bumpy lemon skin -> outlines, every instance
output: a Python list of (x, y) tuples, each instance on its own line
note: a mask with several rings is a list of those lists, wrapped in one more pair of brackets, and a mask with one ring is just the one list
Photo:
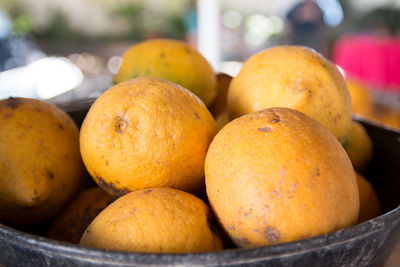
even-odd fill
[(204, 104), (199, 98), (185, 88), (166, 80), (148, 77), (141, 77), (115, 85), (100, 96), (91, 107), (81, 127), (80, 138), (80, 148), (83, 160), (88, 171), (99, 186), (111, 194), (122, 195), (135, 190), (152, 187), (171, 187), (194, 193), (204, 192), (204, 162), (208, 147), (216, 132), (216, 123)]
[(285, 107), (297, 110), (318, 121), (334, 134), (342, 144), (346, 141), (351, 128), (352, 112), (351, 99), (345, 82), (335, 65), (315, 51), (306, 47), (296, 46), (276, 46), (257, 53), (248, 59), (243, 65), (240, 71), (230, 84), (228, 95), (228, 108), (231, 119), (266, 108), (277, 107)]
[(0, 221), (4, 223), (26, 225), (44, 222), (56, 214), (75, 194), (85, 172), (79, 150), (79, 131), (75, 123), (67, 113), (50, 103), (41, 100), (26, 98), (10, 98), (0, 101), (0, 189)]
[(132, 46), (124, 53), (122, 63), (118, 72), (113, 78), (114, 84), (128, 80), (133, 78), (146, 76), (160, 78), (168, 80), (178, 84), (188, 89), (200, 98), (207, 106), (211, 104), (217, 94), (217, 82), (216, 75), (212, 67), (202, 55), (197, 50), (186, 43), (181, 41), (169, 39), (151, 39)]
[(359, 213), (359, 194), (354, 170), (348, 157), (341, 144), (328, 130), (316, 121), (297, 111), (285, 108), (269, 108), (237, 118), (223, 127), (214, 138), (207, 153), (205, 168), (207, 195), (211, 206), (218, 220), (237, 246), (242, 247), (254, 247), (282, 243), (312, 237), (354, 225), (357, 221)]
[(105, 249), (140, 252), (167, 253), (208, 252), (222, 249), (222, 243), (216, 231), (214, 218), (208, 206), (200, 199), (186, 192), (170, 188), (152, 188), (135, 191), (119, 198), (100, 213), (89, 226), (81, 238), (80, 244), (86, 246)]

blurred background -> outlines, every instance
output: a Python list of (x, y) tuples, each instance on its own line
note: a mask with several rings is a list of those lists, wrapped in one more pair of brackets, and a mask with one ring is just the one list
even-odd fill
[(122, 55), (128, 47), (145, 39), (163, 37), (183, 40), (198, 48), (214, 67), (215, 71), (236, 75), (242, 62), (258, 51), (275, 45), (290, 44), (306, 45), (315, 49), (338, 65), (346, 76), (361, 82), (368, 87), (377, 98), (395, 105), (399, 104), (400, 80), (400, 0), (304, 0), (269, 1), (245, 0), (76, 0), (0, 0), (0, 97), (23, 96), (50, 100), (57, 103), (62, 103), (96, 97), (111, 86), (111, 77), (118, 70)]

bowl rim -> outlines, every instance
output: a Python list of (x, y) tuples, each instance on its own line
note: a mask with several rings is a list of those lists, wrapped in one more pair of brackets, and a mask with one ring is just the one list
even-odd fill
[(204, 265), (213, 266), (211, 265), (250, 263), (279, 257), (282, 258), (331, 247), (337, 246), (341, 244), (365, 237), (385, 228), (391, 224), (396, 224), (400, 219), (400, 205), (386, 213), (368, 221), (350, 227), (314, 237), (296, 241), (278, 244), (245, 249), (241, 248), (227, 249), (218, 251), (197, 253), (154, 253), (132, 252), (117, 251), (100, 249), (85, 247), (80, 245), (51, 239), (18, 230), (14, 228), (0, 224), (0, 239), (7, 239), (7, 242), (28, 250), (40, 251), (40, 253), (62, 256), (65, 258), (73, 258), (84, 262), (96, 264), (123, 265), (153, 265), (178, 264)]

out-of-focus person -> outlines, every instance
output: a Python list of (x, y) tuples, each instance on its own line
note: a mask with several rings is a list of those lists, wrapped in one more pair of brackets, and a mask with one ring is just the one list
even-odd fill
[(287, 14), (287, 18), (289, 25), (289, 32), (288, 41), (290, 44), (307, 46), (315, 49), (322, 54), (326, 54), (325, 32), (326, 26), (324, 20), (324, 15), (322, 10), (314, 0), (304, 0), (294, 6)]

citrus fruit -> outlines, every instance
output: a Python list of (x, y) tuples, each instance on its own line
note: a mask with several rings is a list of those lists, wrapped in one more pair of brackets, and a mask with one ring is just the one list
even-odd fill
[(203, 56), (195, 49), (186, 43), (181, 41), (166, 39), (151, 39), (134, 45), (125, 52), (122, 59), (122, 63), (118, 72), (113, 79), (114, 83), (118, 83), (135, 77), (146, 76), (161, 78), (177, 83), (186, 88), (195, 94), (207, 105), (211, 103), (217, 94), (216, 81), (216, 77), (214, 71), (211, 66)]
[(288, 108), (269, 108), (243, 116), (232, 121), (219, 131), (211, 143), (206, 157), (205, 170), (207, 196), (218, 220), (237, 246), (242, 247), (253, 247), (280, 243), (312, 237), (354, 225), (357, 221), (359, 212), (359, 197), (355, 173), (346, 152), (333, 134), (319, 123), (302, 113)]
[(45, 221), (54, 215), (73, 197), (84, 174), (84, 170), (79, 151), (79, 134), (77, 126), (67, 113), (50, 103), (40, 100), (25, 98), (10, 98), (0, 101), (0, 116), (1, 120), (0, 129), (0, 180), (0, 221), (15, 224), (31, 224)]
[(49, 238), (72, 243), (78, 243), (85, 230), (95, 217), (107, 206), (116, 199), (116, 197), (108, 194), (102, 189), (98, 187), (93, 187), (82, 192), (70, 203), (57, 216), (50, 226), (47, 236)]
[(363, 172), (368, 166), (372, 157), (373, 151), (373, 146), (372, 142), (365, 129), (359, 122), (353, 121), (352, 126), (349, 137), (344, 146), (345, 149), (353, 165), (354, 169), (359, 172)]
[(134, 190), (151, 187), (172, 187), (192, 192), (201, 191), (204, 187), (204, 160), (209, 145), (216, 132), (216, 125), (213, 118), (202, 101), (188, 90), (178, 85), (163, 79), (143, 77), (117, 84), (101, 95), (93, 104), (83, 122), (80, 135), (80, 145), (82, 158), (88, 171), (97, 183), (110, 194), (122, 195)]
[(394, 105), (394, 106), (389, 105), (382, 103), (380, 104), (376, 104), (372, 113), (367, 115), (365, 117), (374, 122), (384, 126), (387, 127), (398, 129), (400, 129), (400, 107)]
[(200, 199), (188, 193), (179, 190), (168, 188), (154, 188), (137, 190), (119, 198), (100, 213), (89, 226), (82, 237), (80, 244), (86, 246), (105, 249), (142, 252), (165, 253), (204, 252), (222, 249), (222, 244), (218, 236), (215, 232), (215, 225), (213, 216), (207, 205)]
[(360, 212), (359, 216), (358, 223), (361, 223), (374, 218), (381, 215), (381, 208), (379, 200), (375, 190), (369, 181), (364, 178), (361, 174), (357, 173), (356, 174), (358, 184), (360, 200)]
[(368, 87), (361, 82), (351, 79), (347, 79), (346, 82), (347, 87), (349, 91), (351, 97), (352, 107), (353, 112), (360, 115), (364, 116), (368, 116), (373, 112), (374, 106), (374, 102), (372, 96)]
[(321, 123), (337, 137), (341, 143), (345, 142), (350, 131), (352, 115), (351, 102), (350, 96), (344, 80), (340, 73), (334, 65), (320, 54), (306, 47), (294, 46), (277, 46), (262, 51), (249, 58), (243, 65), (237, 76), (232, 80), (228, 92), (228, 107), (231, 119), (269, 107), (286, 107), (300, 111)]

